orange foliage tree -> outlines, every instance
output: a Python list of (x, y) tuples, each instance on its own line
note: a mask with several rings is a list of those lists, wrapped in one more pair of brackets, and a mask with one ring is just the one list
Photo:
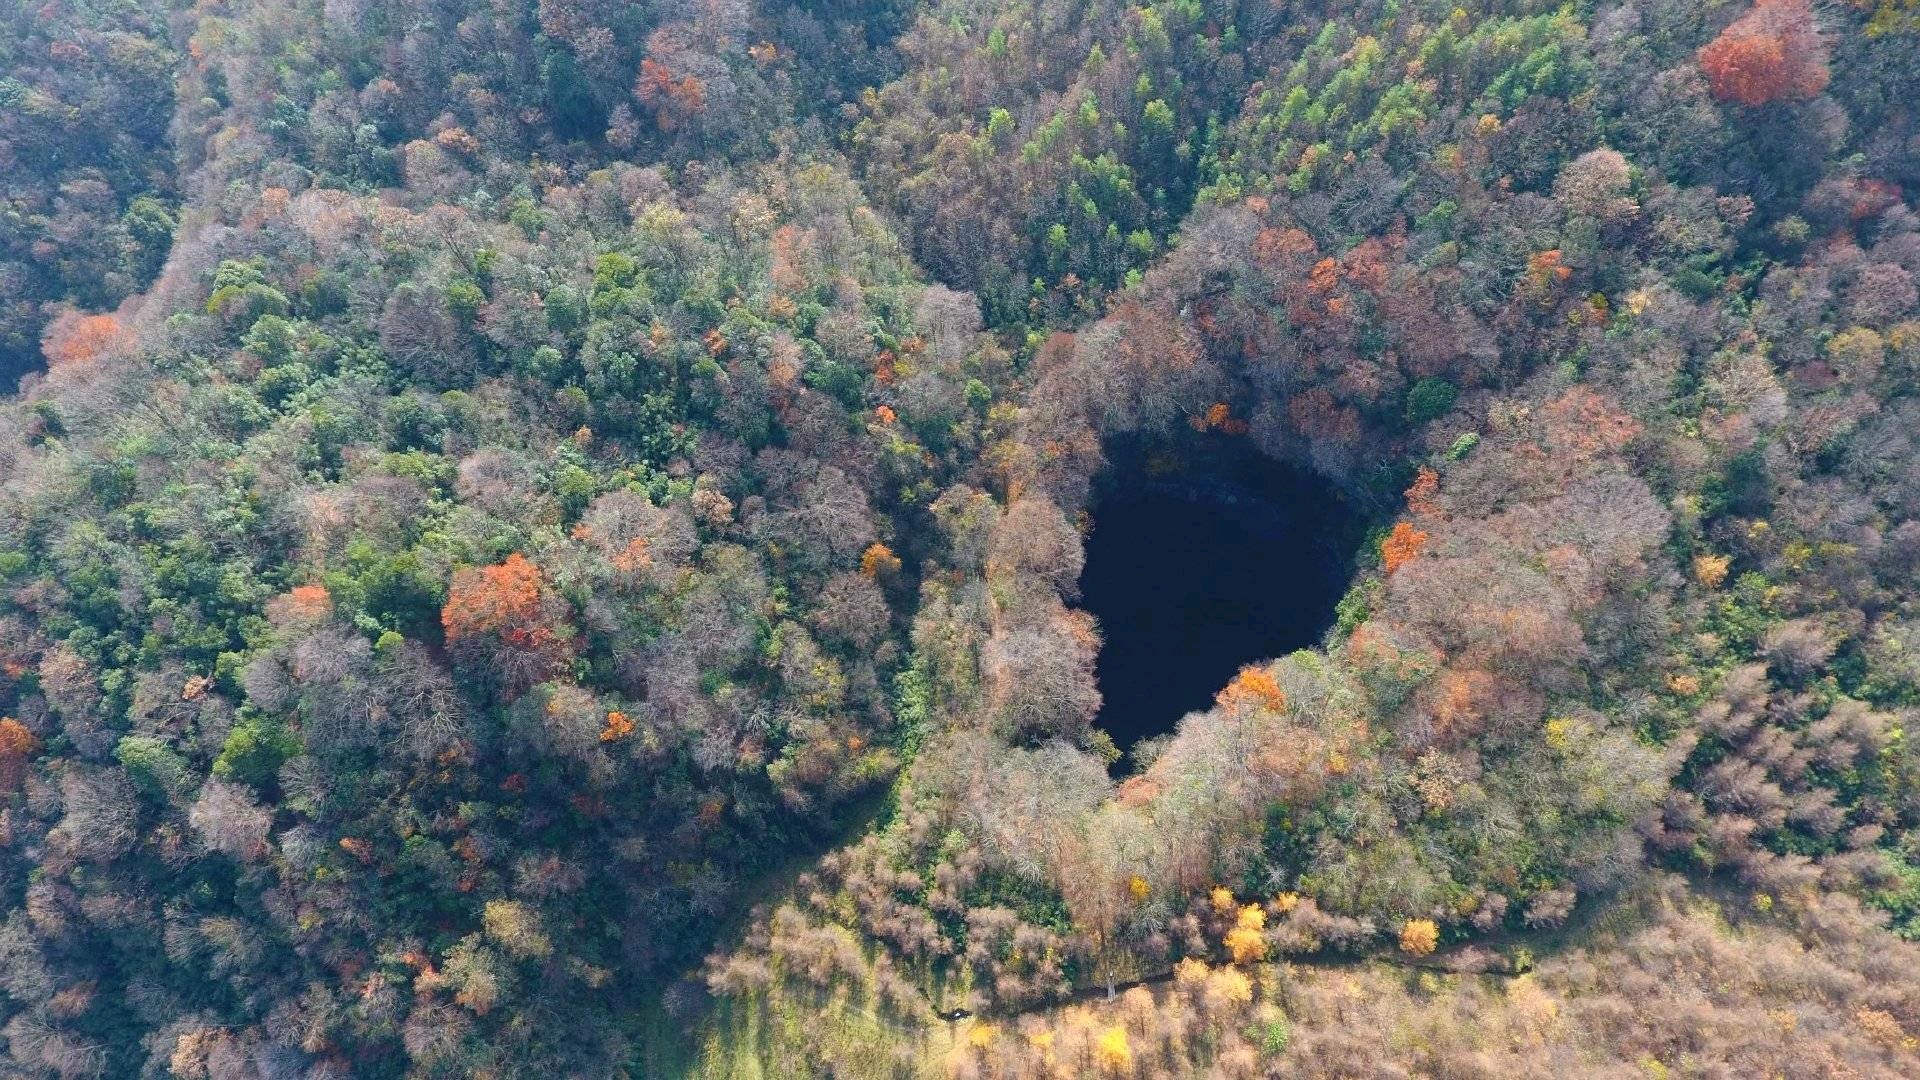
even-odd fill
[(1543, 289), (1555, 282), (1565, 281), (1571, 277), (1572, 269), (1564, 264), (1564, 257), (1560, 249), (1550, 249), (1533, 253), (1528, 260), (1528, 279), (1536, 289)]
[(18, 790), (25, 774), (26, 761), (40, 746), (39, 740), (22, 724), (12, 717), (0, 718), (0, 791), (10, 792)]
[(1818, 95), (1829, 82), (1826, 51), (1814, 22), (1809, 0), (1761, 0), (1698, 53), (1698, 60), (1716, 98), (1753, 107), (1784, 100), (1805, 100)]
[(627, 738), (633, 733), (635, 725), (627, 713), (617, 710), (607, 712), (604, 726), (599, 736), (601, 742), (614, 742)]
[(1247, 422), (1233, 416), (1229, 405), (1223, 402), (1212, 404), (1203, 414), (1189, 418), (1189, 423), (1197, 432), (1216, 431), (1232, 435), (1244, 434), (1250, 429)]
[(489, 633), (497, 633), (510, 644), (526, 645), (539, 617), (541, 595), (544, 579), (541, 571), (517, 551), (499, 565), (477, 568), (463, 568), (455, 573), (442, 614), (442, 622), (449, 643)]
[(511, 695), (555, 674), (568, 658), (567, 639), (560, 617), (562, 602), (547, 589), (542, 571), (517, 552), (498, 565), (456, 571), (441, 616), (448, 646), (457, 651), (488, 658), (487, 672)]
[(1427, 532), (1415, 528), (1409, 523), (1403, 521), (1396, 524), (1388, 537), (1383, 540), (1381, 550), (1385, 570), (1389, 575), (1418, 556), (1430, 539)]
[(899, 572), (902, 567), (902, 561), (884, 544), (875, 542), (864, 551), (861, 558), (861, 572), (871, 578), (889, 577)]
[(1542, 408), (1541, 416), (1544, 421), (1543, 447), (1551, 457), (1564, 463), (1584, 463), (1603, 459), (1619, 451), (1635, 438), (1641, 429), (1639, 422), (1617, 408), (1613, 402), (1583, 384), (1574, 386)]
[(277, 624), (292, 626), (309, 625), (325, 619), (332, 614), (332, 599), (327, 589), (318, 583), (297, 586), (285, 594), (270, 601), (267, 606), (268, 616)]
[(1244, 708), (1258, 708), (1276, 712), (1284, 709), (1288, 701), (1271, 672), (1255, 664), (1243, 668), (1216, 699), (1220, 706), (1229, 710)]
[(1495, 680), (1487, 672), (1476, 669), (1447, 671), (1436, 683), (1437, 696), (1434, 705), (1434, 718), (1438, 731), (1445, 735), (1456, 737), (1471, 734), (1482, 718), (1485, 707), (1496, 692)]
[(706, 105), (705, 83), (695, 75), (676, 76), (671, 67), (652, 58), (642, 59), (640, 73), (633, 92), (637, 99), (655, 111), (656, 119), (662, 130), (672, 131), (686, 118), (704, 112)]
[(1415, 515), (1430, 516), (1439, 512), (1434, 500), (1438, 490), (1438, 473), (1431, 468), (1423, 466), (1418, 469), (1415, 482), (1404, 492), (1409, 511)]
[(56, 367), (88, 362), (112, 350), (130, 344), (132, 335), (114, 315), (98, 314), (59, 320), (47, 331), (45, 351), (50, 363)]

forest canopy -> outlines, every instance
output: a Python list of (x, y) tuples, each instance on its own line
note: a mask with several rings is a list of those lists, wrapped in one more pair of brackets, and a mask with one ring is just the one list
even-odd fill
[[(0, 854), (0, 1074), (29, 1078), (1522, 1076), (1914, 1076), (1920, 1067), (1920, 687), (1920, 11), (1911, 0), (1495, 0), (669, 3), (610, 0), (52, 0), (0, 8)], [(1178, 456), (1218, 444), (1313, 475), (1364, 520), (1347, 589), (1313, 647), (1227, 671), (1214, 699), (1123, 760), (1100, 723), (1102, 626), (1079, 589), (1100, 489), (1135, 446)]]

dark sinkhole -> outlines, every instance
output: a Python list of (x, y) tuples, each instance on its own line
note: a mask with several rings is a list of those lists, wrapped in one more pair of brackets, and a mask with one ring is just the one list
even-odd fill
[(1173, 729), (1184, 714), (1205, 708), (1243, 665), (1318, 645), (1350, 580), (1353, 552), (1364, 527), (1360, 517), (1332, 486), (1314, 474), (1258, 454), (1242, 440), (1212, 434), (1169, 445), (1130, 443), (1108, 447), (1110, 462), (1095, 490), (1082, 584), (1082, 605), (1099, 619), (1104, 638), (1096, 671), (1104, 702), (1097, 722), (1122, 750)]

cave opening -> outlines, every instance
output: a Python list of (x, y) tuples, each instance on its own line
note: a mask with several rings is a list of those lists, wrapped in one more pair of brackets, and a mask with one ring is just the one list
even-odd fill
[(1241, 438), (1212, 433), (1167, 441), (1130, 438), (1108, 444), (1109, 464), (1095, 485), (1081, 586), (1083, 606), (1099, 619), (1103, 640), (1095, 671), (1104, 700), (1097, 722), (1123, 752), (1172, 730), (1185, 714), (1205, 708), (1242, 666), (1319, 644), (1352, 577), (1354, 552), (1364, 532), (1365, 520), (1333, 484), (1305, 469), (1264, 456)]

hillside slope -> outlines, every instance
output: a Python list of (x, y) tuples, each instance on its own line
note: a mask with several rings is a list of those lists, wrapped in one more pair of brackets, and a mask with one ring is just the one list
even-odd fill
[[(8, 157), (3, 360), (45, 365), (0, 405), (0, 1019), (8, 1075), (72, 1077), (1522, 1075), (1912, 1075), (1920, 1058), (1920, 753), (1904, 733), (1920, 701), (1920, 490), (1914, 483), (1920, 276), (1920, 16), (1911, 3), (1429, 2), (847, 4), (231, 0), (185, 7), (77, 3), (9, 14), (0, 143)], [(1374, 523), (1322, 646), (1249, 666), (1118, 780), (1094, 672), (1101, 631), (1078, 597), (1084, 531), (1116, 440), (1178, 452), (1222, 439), (1320, 475)], [(87, 122), (69, 147), (49, 136), (60, 116)]]

